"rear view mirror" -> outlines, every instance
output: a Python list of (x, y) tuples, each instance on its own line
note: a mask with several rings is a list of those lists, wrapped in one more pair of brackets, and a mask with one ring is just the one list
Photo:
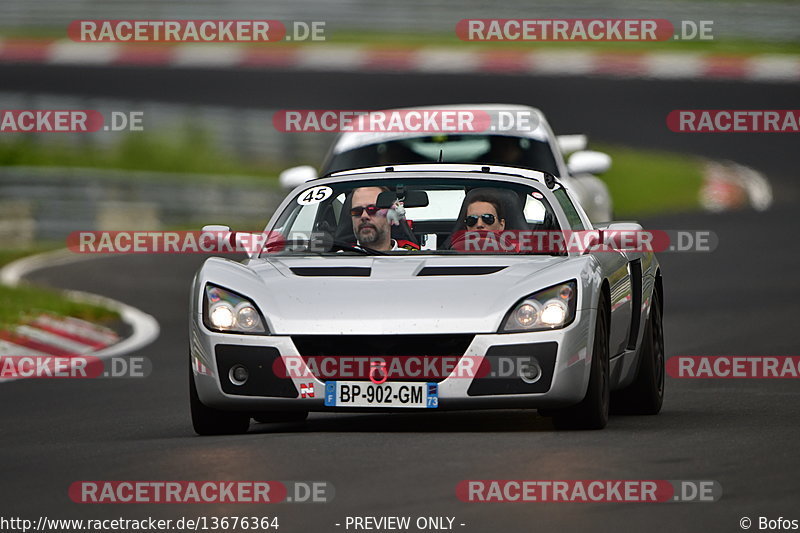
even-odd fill
[[(405, 192), (403, 203), (405, 208), (420, 207), (427, 207), (429, 204), (429, 199), (427, 193), (423, 191), (410, 190)], [(375, 205), (379, 208), (390, 208), (397, 200), (397, 193), (390, 191), (386, 191), (379, 194)]]

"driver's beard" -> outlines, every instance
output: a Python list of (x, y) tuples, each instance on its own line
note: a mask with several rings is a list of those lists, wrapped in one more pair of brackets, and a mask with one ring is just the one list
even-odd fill
[(375, 244), (381, 243), (384, 241), (386, 234), (386, 230), (378, 226), (374, 226), (358, 232), (358, 240), (359, 244), (369, 247), (374, 247)]

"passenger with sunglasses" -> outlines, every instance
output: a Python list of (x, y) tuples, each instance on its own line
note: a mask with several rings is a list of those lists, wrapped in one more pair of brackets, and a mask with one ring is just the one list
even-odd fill
[(358, 244), (379, 251), (391, 251), (404, 249), (398, 247), (397, 242), (391, 238), (391, 226), (387, 217), (388, 209), (377, 209), (376, 202), (379, 194), (389, 189), (381, 187), (361, 187), (354, 189), (352, 196), (352, 203), (350, 213), (352, 220), (353, 228)]
[(503, 231), (505, 227), (505, 220), (502, 212), (501, 203), (495, 198), (488, 194), (476, 194), (471, 199), (467, 207), (466, 214), (463, 221), (466, 226), (466, 231), (487, 231), (496, 232)]

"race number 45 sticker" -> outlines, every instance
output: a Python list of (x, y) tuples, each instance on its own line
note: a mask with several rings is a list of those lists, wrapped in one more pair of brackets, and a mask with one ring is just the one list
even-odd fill
[(297, 199), (297, 203), (301, 205), (312, 205), (324, 201), (332, 195), (333, 191), (330, 187), (324, 186), (317, 186), (305, 190), (301, 192)]

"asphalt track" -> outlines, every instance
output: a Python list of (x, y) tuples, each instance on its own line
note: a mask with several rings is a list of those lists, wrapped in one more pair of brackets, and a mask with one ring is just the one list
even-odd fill
[[(16, 382), (0, 386), (2, 470), (0, 512), (3, 516), (77, 518), (278, 515), (282, 531), (339, 531), (347, 515), (454, 516), (462, 531), (740, 531), (740, 517), (759, 517), (800, 519), (800, 473), (798, 380), (668, 380), (665, 407), (658, 417), (614, 417), (603, 432), (557, 432), (547, 420), (527, 411), (461, 413), (312, 415), (307, 424), (253, 425), (247, 436), (195, 438), (189, 421), (186, 378), (188, 286), (202, 256), (118, 256), (42, 270), (29, 277), (36, 282), (94, 292), (122, 300), (158, 318), (161, 338), (138, 353), (153, 360), (154, 371), (147, 379)], [(798, 144), (796, 135), (679, 135), (668, 132), (663, 119), (672, 108), (797, 108), (797, 86), (717, 82), (665, 82), (600, 79), (318, 73), (69, 69), (16, 66), (0, 68), (4, 88), (270, 107), (371, 107), (490, 101), (529, 103), (543, 108), (560, 132), (584, 131), (597, 139), (733, 159), (766, 172), (776, 190), (776, 204), (770, 211), (672, 215), (646, 220), (646, 228), (707, 229), (717, 233), (721, 245), (711, 254), (663, 254), (666, 355), (796, 355), (800, 257), (792, 235), (800, 228), (796, 221)], [(70, 502), (66, 490), (75, 480), (125, 480), (156, 480), (329, 480), (337, 489), (332, 504), (281, 504), (273, 506), (124, 505), (80, 505)], [(724, 496), (716, 503), (669, 504), (461, 503), (455, 496), (455, 485), (463, 479), (711, 479), (720, 482)]]

